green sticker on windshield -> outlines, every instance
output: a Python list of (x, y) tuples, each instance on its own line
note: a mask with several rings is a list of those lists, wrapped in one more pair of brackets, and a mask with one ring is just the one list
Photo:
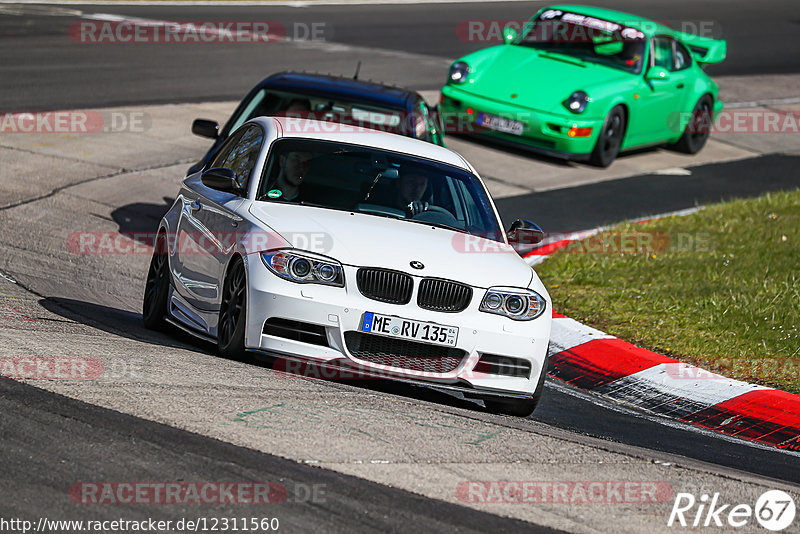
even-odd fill
[(273, 190), (268, 191), (267, 196), (270, 198), (277, 198), (283, 195), (282, 191), (277, 189), (273, 189)]

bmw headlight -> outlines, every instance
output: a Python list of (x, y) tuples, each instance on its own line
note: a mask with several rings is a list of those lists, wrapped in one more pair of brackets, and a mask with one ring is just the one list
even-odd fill
[(588, 104), (591, 100), (585, 91), (576, 91), (567, 99), (562, 103), (566, 108), (572, 112), (578, 114), (582, 113), (586, 108)]
[(462, 61), (457, 61), (451, 65), (449, 73), (449, 78), (453, 83), (460, 84), (465, 82), (469, 71), (469, 67), (467, 63)]
[(515, 320), (531, 320), (541, 315), (544, 311), (546, 307), (546, 300), (536, 292), (532, 290), (520, 289), (507, 289), (491, 288), (487, 292), (482, 301), (479, 309), (481, 311), (505, 316)]
[(280, 250), (276, 251), (261, 252), (261, 258), (267, 268), (280, 277), (299, 283), (315, 283), (340, 287), (344, 287), (344, 275), (342, 265), (333, 259), (322, 259), (290, 250)]

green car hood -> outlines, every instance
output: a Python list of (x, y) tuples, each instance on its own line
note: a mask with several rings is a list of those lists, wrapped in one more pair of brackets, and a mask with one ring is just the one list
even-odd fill
[(528, 47), (513, 45), (500, 45), (471, 54), (461, 59), (470, 65), (470, 73), (465, 84), (453, 85), (462, 90), (497, 101), (534, 110), (570, 114), (562, 104), (574, 91), (583, 90), (593, 99), (606, 96), (611, 86), (615, 92), (634, 79), (635, 75), (617, 69), (575, 59), (563, 55), (547, 53)]

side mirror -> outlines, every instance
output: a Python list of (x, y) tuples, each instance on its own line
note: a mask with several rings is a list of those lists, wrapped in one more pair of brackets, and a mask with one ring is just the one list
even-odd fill
[(201, 175), (201, 180), (204, 185), (214, 190), (239, 194), (241, 193), (241, 189), (237, 181), (235, 172), (230, 168), (210, 168)]
[(199, 136), (214, 139), (218, 137), (219, 126), (218, 122), (204, 119), (194, 119), (192, 126), (192, 133)]
[(648, 81), (668, 81), (670, 78), (670, 74), (667, 70), (660, 67), (651, 67), (648, 71), (645, 78)]
[(517, 219), (512, 224), (506, 234), (509, 242), (516, 251), (521, 254), (530, 251), (533, 247), (544, 239), (544, 231), (536, 224), (526, 220)]
[(513, 27), (508, 27), (503, 29), (503, 38), (505, 44), (510, 44), (514, 42), (518, 37), (518, 33)]

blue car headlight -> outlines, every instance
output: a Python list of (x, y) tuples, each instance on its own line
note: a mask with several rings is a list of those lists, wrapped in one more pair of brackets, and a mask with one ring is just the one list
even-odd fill
[(453, 83), (460, 84), (465, 82), (467, 77), (469, 73), (469, 67), (467, 63), (462, 61), (457, 61), (451, 65), (449, 73), (449, 78)]
[(570, 111), (577, 114), (583, 113), (591, 100), (585, 91), (575, 91), (569, 98), (561, 103)]
[(344, 287), (344, 275), (342, 265), (335, 260), (327, 258), (323, 259), (297, 252), (292, 249), (262, 252), (261, 257), (266, 267), (278, 276), (291, 281), (301, 283), (314, 283), (339, 287)]
[(544, 311), (546, 307), (546, 302), (544, 298), (535, 291), (527, 289), (512, 289), (490, 288), (484, 297), (479, 308), (480, 311), (506, 316), (514, 320), (531, 320), (541, 315)]

